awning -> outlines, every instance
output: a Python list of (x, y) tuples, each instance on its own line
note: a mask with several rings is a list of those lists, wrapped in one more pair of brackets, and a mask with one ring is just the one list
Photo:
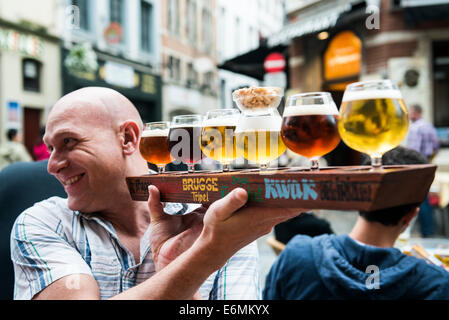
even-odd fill
[(286, 60), (288, 60), (287, 53), (288, 45), (278, 45), (273, 47), (262, 46), (254, 50), (253, 50), (229, 60), (218, 66), (218, 68), (245, 75), (256, 79), (262, 81), (264, 77), (265, 72), (263, 64), (265, 59), (267, 55), (273, 52), (278, 52), (283, 53)]
[(278, 32), (268, 38), (268, 46), (272, 46), (289, 43), (293, 39), (305, 35), (315, 33), (335, 27), (340, 17), (345, 13), (349, 12), (355, 8), (362, 6), (366, 8), (373, 5), (378, 7), (379, 0), (339, 0), (335, 1), (326, 1), (300, 11), (296, 18), (298, 21), (287, 25)]
[[(445, 4), (442, 4), (442, 1), (425, 1), (425, 4), (419, 4), (416, 0), (412, 3), (416, 4), (413, 7), (410, 3), (408, 6), (404, 6), (404, 18), (407, 25), (416, 27), (421, 23), (431, 22), (438, 21), (442, 21), (446, 20), (449, 15), (449, 2), (445, 0)], [(431, 4), (429, 3), (439, 2), (439, 4)]]

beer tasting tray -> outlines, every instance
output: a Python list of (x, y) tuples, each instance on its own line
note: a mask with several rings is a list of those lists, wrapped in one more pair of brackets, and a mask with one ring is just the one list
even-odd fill
[(170, 172), (163, 174), (152, 174), (126, 178), (128, 186), (132, 199), (138, 201), (148, 201), (148, 185), (154, 185), (160, 190), (162, 202), (194, 203), (210, 204), (223, 197), (235, 188), (242, 187), (248, 191), (249, 198), (247, 206), (282, 207), (313, 209), (348, 210), (358, 210), (371, 211), (395, 206), (420, 202), (426, 198), (435, 175), (436, 165), (430, 164), (423, 165), (392, 165), (384, 166), (380, 169), (373, 169), (369, 166), (328, 167), (315, 171), (302, 167), (269, 169), (268, 171), (260, 171), (256, 169), (245, 169), (226, 172), (200, 171), (194, 173), (178, 172)]

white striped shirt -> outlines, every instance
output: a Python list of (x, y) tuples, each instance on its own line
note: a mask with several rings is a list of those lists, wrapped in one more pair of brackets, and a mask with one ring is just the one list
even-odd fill
[[(146, 280), (155, 273), (155, 269), (149, 244), (150, 227), (140, 241), (140, 263), (136, 264), (133, 255), (120, 241), (111, 223), (94, 214), (82, 214), (67, 207), (67, 199), (54, 197), (35, 204), (18, 216), (11, 233), (11, 253), (15, 274), (14, 299), (29, 299), (55, 281), (68, 275), (85, 274), (91, 275), (97, 281), (102, 299), (110, 298)], [(220, 269), (209, 277), (199, 290), (204, 299), (261, 299), (258, 266), (258, 255), (257, 244), (254, 242), (238, 252)], [(77, 288), (76, 278), (70, 277), (66, 284), (67, 288)], [(185, 212), (187, 206), (179, 206)]]

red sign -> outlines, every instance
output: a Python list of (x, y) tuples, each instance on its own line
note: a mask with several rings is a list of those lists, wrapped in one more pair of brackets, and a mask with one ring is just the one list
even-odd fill
[(284, 70), (286, 65), (286, 62), (284, 57), (281, 53), (273, 52), (275, 53), (270, 53), (266, 58), (264, 62), (264, 67), (266, 71), (266, 72), (271, 73), (280, 72)]
[(113, 22), (105, 29), (104, 34), (104, 36), (108, 44), (115, 44), (119, 43), (122, 37), (122, 28), (119, 23)]

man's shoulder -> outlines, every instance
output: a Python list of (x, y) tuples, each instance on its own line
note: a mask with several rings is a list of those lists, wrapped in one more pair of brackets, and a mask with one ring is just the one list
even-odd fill
[(15, 224), (22, 223), (27, 220), (24, 218), (29, 218), (35, 221), (40, 221), (47, 224), (59, 223), (62, 219), (67, 218), (73, 216), (74, 212), (69, 209), (67, 205), (67, 199), (55, 196), (36, 203), (31, 207), (23, 211), (17, 218)]

